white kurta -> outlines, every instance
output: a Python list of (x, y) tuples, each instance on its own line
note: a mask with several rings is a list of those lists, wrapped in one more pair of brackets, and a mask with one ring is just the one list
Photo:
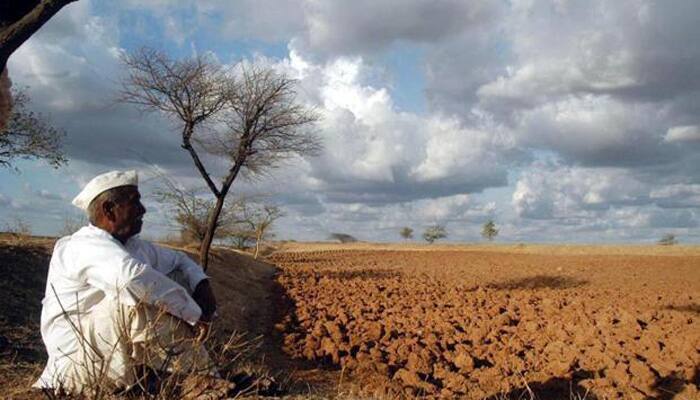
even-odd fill
[[(89, 319), (91, 310), (104, 301), (117, 301), (122, 305), (133, 306), (141, 302), (162, 307), (170, 314), (193, 325), (199, 320), (202, 311), (189, 294), (201, 280), (207, 278), (200, 266), (183, 253), (160, 247), (134, 237), (130, 239), (123, 245), (106, 231), (91, 225), (82, 228), (71, 236), (64, 237), (57, 241), (50, 263), (41, 317), (41, 334), (48, 351), (48, 362), (35, 387), (52, 387), (71, 366), (71, 356), (77, 353), (80, 347), (76, 333), (64, 316), (69, 315), (75, 324), (79, 318)], [(178, 272), (187, 281), (189, 288), (185, 288), (165, 275)]]

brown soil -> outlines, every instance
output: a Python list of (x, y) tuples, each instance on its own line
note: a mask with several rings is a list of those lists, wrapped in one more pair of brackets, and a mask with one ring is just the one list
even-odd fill
[(545, 245), (538, 251), (516, 247), (504, 248), (414, 251), (376, 250), (293, 251), (275, 254), (271, 258), (284, 272), (277, 278), (294, 306), (291, 313), (276, 328), (284, 334), (284, 349), (293, 356), (342, 369), (365, 393), (379, 397), (452, 397), (476, 399), (492, 396), (529, 398), (531, 390), (542, 399), (580, 398), (699, 399), (700, 371), (700, 255), (696, 249), (682, 249), (677, 256), (671, 251), (649, 251), (645, 248), (605, 249), (601, 251), (549, 251)]
[[(324, 398), (362, 392), (374, 397), (410, 397), (415, 396), (473, 398), (497, 395), (502, 399), (530, 398), (530, 388), (542, 399), (569, 398), (573, 391), (586, 398), (625, 398), (698, 399), (700, 352), (700, 250), (696, 248), (620, 248), (544, 246), (444, 246), (440, 247), (312, 244), (290, 244), (269, 259), (282, 269), (227, 249), (216, 249), (210, 272), (220, 306), (219, 333), (235, 330), (247, 333), (250, 338), (261, 335), (258, 357), (266, 369), (279, 373), (291, 398)], [(41, 371), (46, 358), (39, 331), (39, 316), (53, 239), (26, 239), (19, 243), (0, 236), (0, 292), (0, 398), (39, 399), (41, 395), (28, 389)]]

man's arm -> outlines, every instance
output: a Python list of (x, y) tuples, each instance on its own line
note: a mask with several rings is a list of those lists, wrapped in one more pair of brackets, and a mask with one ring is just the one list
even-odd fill
[(202, 314), (201, 309), (184, 288), (148, 264), (142, 263), (120, 248), (109, 243), (91, 243), (90, 246), (84, 246), (78, 257), (77, 263), (81, 274), (88, 284), (100, 289), (108, 295), (118, 297), (127, 305), (135, 305), (141, 301), (151, 305), (161, 306), (169, 313), (194, 325), (199, 321)]
[(168, 271), (179, 270), (186, 279), (189, 285), (189, 290), (192, 295), (192, 297), (202, 310), (202, 320), (209, 323), (212, 319), (217, 308), (217, 302), (209, 281), (209, 278), (200, 266), (183, 252), (150, 244), (156, 253), (156, 259), (160, 263), (168, 264), (163, 266)]

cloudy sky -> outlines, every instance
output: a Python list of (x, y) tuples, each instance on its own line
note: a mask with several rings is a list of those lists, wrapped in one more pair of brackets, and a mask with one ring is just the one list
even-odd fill
[(326, 147), (320, 157), (295, 160), (264, 180), (234, 183), (234, 194), (264, 194), (287, 213), (274, 229), (280, 239), (323, 240), (332, 232), (349, 233), (362, 240), (395, 241), (402, 226), (412, 226), (418, 234), (429, 224), (445, 223), (451, 241), (478, 241), (481, 225), (491, 217), (501, 230), (498, 240), (513, 242), (654, 242), (669, 232), (685, 243), (700, 242), (700, 10), (698, 0), (501, 0), (239, 0), (128, 1), (81, 0), (66, 8), (10, 58), (9, 71), (15, 87), (27, 87), (35, 109), (50, 116), (53, 124), (66, 130), (65, 151), (71, 163), (55, 171), (41, 162), (17, 162), (18, 172), (0, 169), (0, 221), (26, 220), (37, 234), (59, 233), (66, 218), (77, 215), (69, 201), (94, 174), (117, 168), (135, 168), (141, 171), (148, 212), (144, 235), (157, 238), (172, 229), (172, 215), (149, 196), (157, 180), (151, 178), (154, 167), (188, 186), (201, 184), (187, 154), (179, 147), (178, 126), (156, 114), (144, 114), (114, 101), (121, 73), (119, 55), (149, 45), (178, 58), (211, 52), (224, 65), (246, 60), (270, 65), (298, 80), (299, 100), (318, 109), (323, 118), (316, 128)]

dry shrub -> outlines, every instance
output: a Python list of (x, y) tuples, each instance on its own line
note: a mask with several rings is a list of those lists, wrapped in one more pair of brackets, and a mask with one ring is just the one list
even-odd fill
[(83, 215), (70, 215), (65, 217), (63, 222), (63, 226), (59, 232), (59, 237), (67, 236), (71, 235), (76, 232), (80, 229), (88, 224), (87, 216)]
[(24, 244), (28, 242), (32, 235), (32, 229), (31, 225), (20, 217), (15, 217), (10, 221), (5, 224), (4, 230), (9, 236), (9, 244), (16, 246)]

